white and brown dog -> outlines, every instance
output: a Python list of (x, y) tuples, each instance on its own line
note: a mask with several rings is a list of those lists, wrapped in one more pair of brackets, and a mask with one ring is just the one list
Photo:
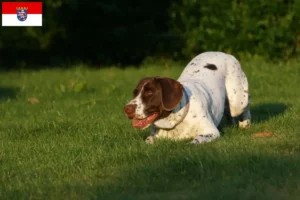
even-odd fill
[(193, 138), (192, 143), (198, 144), (211, 141), (220, 136), (219, 130), (217, 128), (220, 123), (224, 113), (230, 117), (234, 124), (236, 119), (239, 121), (239, 128), (246, 128), (250, 126), (251, 117), (249, 108), (250, 104), (250, 96), (248, 90), (248, 81), (239, 63), (235, 57), (221, 52), (205, 52), (195, 57), (185, 68), (178, 80), (160, 77), (149, 77), (141, 79), (134, 91), (134, 98), (125, 106), (124, 110), (129, 119), (132, 119), (132, 126), (139, 129), (143, 129), (152, 125), (150, 136), (146, 140), (147, 143), (152, 143), (157, 138), (184, 139), (189, 138)]

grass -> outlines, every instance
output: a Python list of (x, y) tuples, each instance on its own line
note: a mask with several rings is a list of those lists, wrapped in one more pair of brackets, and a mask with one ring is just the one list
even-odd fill
[[(97, 70), (78, 67), (64, 71), (59, 69), (30, 72), (5, 72), (0, 75), (0, 199), (150, 199), (230, 199), (255, 200), (299, 199), (300, 193), (300, 98), (299, 82), (300, 68), (297, 62), (272, 64), (257, 60), (243, 61), (242, 65), (249, 79), (252, 102), (252, 111), (253, 121), (252, 128), (248, 130), (240, 130), (229, 125), (222, 125), (222, 137), (212, 143), (196, 146), (187, 146), (185, 142), (160, 141), (153, 145), (146, 145), (143, 141), (149, 130), (139, 131), (133, 129), (123, 113), (123, 107), (131, 97), (133, 88), (141, 77), (155, 75), (177, 78), (182, 70), (180, 66), (147, 66), (139, 69), (131, 68), (124, 70), (112, 68)], [(265, 131), (272, 132), (272, 137), (253, 137), (254, 133)]]

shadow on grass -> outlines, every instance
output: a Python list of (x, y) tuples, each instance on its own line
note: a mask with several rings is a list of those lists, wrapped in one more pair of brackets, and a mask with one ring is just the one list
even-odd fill
[(264, 104), (258, 104), (250, 107), (251, 114), (252, 118), (252, 122), (261, 122), (268, 121), (270, 118), (275, 117), (284, 113), (288, 107), (288, 105), (281, 103), (268, 103)]
[[(250, 107), (251, 117), (251, 122), (252, 124), (255, 123), (265, 122), (275, 117), (284, 113), (288, 107), (288, 105), (281, 103), (263, 103), (265, 104), (260, 104), (254, 105)], [(234, 127), (234, 125), (232, 123), (231, 118), (230, 120), (224, 116), (218, 128), (222, 136), (226, 134), (224, 130), (224, 128), (229, 127)]]
[[(292, 197), (295, 193), (300, 194), (300, 190), (295, 186), (299, 184), (300, 168), (299, 156), (294, 157), (291, 155), (280, 155), (262, 154), (258, 152), (244, 151), (243, 152), (233, 151), (228, 155), (221, 151), (217, 151), (207, 147), (201, 148), (194, 148), (189, 153), (177, 151), (173, 153), (170, 146), (170, 152), (167, 152), (163, 155), (148, 154), (141, 164), (123, 173), (119, 184), (107, 186), (100, 189), (102, 194), (100, 196), (106, 199), (192, 199), (231, 199), (281, 199), (291, 199), (283, 197)], [(119, 191), (119, 193), (113, 192), (112, 187), (114, 191)]]
[(10, 87), (11, 88), (7, 87), (1, 87), (0, 85), (0, 101), (4, 101), (10, 99), (15, 99), (20, 90), (19, 88), (15, 87), (16, 88)]
[[(297, 199), (300, 194), (300, 158), (298, 153), (300, 149), (293, 144), (282, 143), (278, 142), (272, 142), (267, 146), (263, 143), (258, 142), (255, 148), (247, 146), (248, 141), (233, 148), (227, 149), (218, 148), (214, 143), (201, 146), (189, 147), (181, 145), (175, 142), (170, 142), (164, 141), (164, 144), (160, 143), (150, 146), (139, 160), (135, 166), (120, 173), (119, 181), (115, 184), (97, 187), (98, 197), (102, 197), (105, 199), (209, 199), (273, 199)], [(284, 113), (289, 105), (278, 103), (270, 103), (268, 104), (259, 104), (252, 107), (253, 122), (263, 122)], [(147, 131), (142, 131), (143, 139)], [(273, 152), (269, 152), (271, 148)]]

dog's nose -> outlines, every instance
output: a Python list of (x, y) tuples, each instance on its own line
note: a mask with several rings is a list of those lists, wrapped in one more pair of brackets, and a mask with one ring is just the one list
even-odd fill
[(135, 114), (136, 105), (134, 104), (129, 104), (124, 107), (124, 111), (129, 118), (133, 118)]

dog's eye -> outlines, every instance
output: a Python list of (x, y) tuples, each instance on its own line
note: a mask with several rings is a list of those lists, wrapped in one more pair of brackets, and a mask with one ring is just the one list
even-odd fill
[(154, 93), (150, 90), (149, 90), (144, 93), (148, 96), (149, 96), (153, 94)]

